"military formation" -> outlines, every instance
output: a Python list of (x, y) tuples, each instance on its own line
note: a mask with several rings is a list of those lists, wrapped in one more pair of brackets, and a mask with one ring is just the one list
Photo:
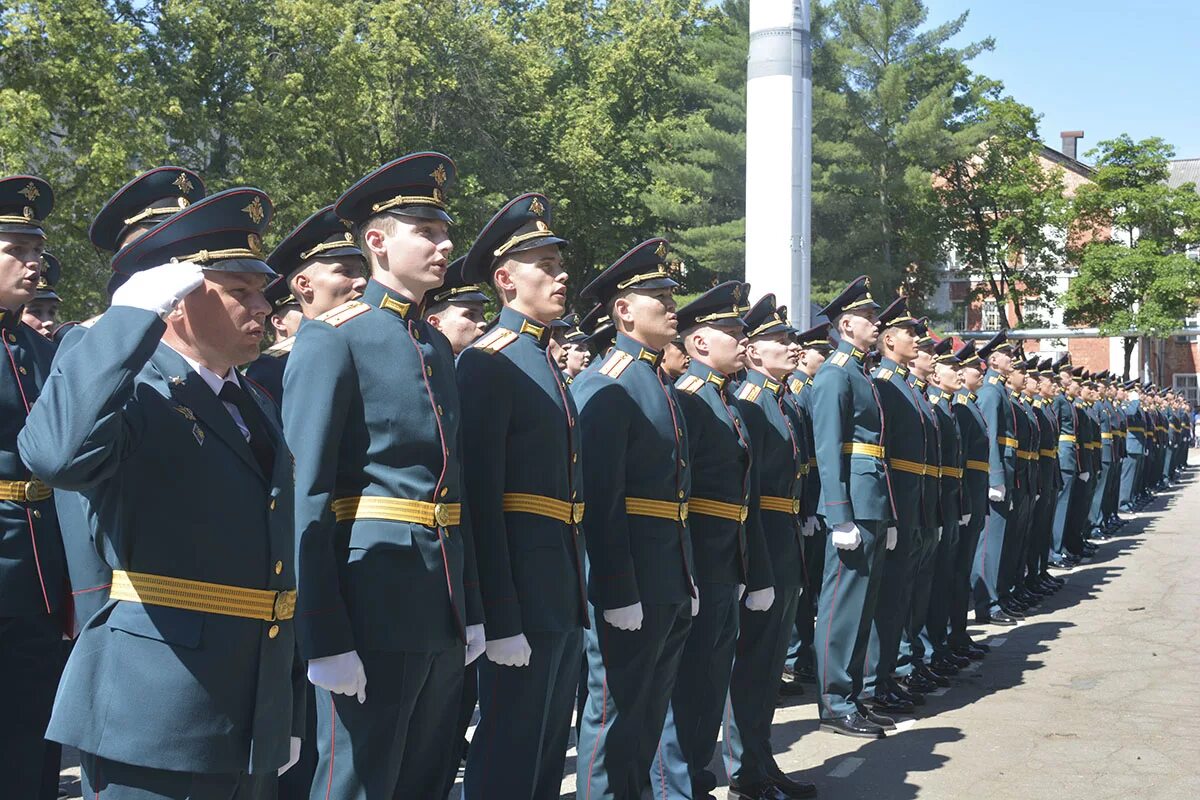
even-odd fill
[(661, 237), (639, 243), (578, 291), (586, 313), (568, 312), (568, 239), (554, 230), (551, 199), (531, 192), (505, 202), (456, 261), (449, 198), (458, 176), (449, 156), (423, 151), (380, 165), (265, 251), (272, 200), (250, 186), (209, 193), (200, 174), (170, 165), (143, 173), (115, 192), (90, 226), (91, 243), (112, 255), (108, 310), (87, 322), (58, 323), (60, 262), (48, 252), (55, 194), (46, 181), (25, 174), (0, 179), (0, 541), (0, 680), (5, 686), (0, 774), (12, 798), (56, 798), (61, 744), (79, 750), (83, 797), (110, 800), (161, 798), (446, 798), (460, 775), (467, 799), (557, 798), (573, 740), (578, 798), (711, 798), (721, 782), (709, 764), (722, 763), (732, 799), (812, 798), (818, 787), (783, 772), (772, 751), (771, 727), (778, 698), (815, 686), (822, 731), (879, 739), (989, 648), (967, 635), (971, 622), (1013, 626), (1063, 585), (1063, 577), (1184, 470), (1192, 435), (1190, 404), (1171, 391), (1026, 352), (1001, 331), (980, 345), (939, 336), (898, 297), (882, 308), (865, 277), (853, 281), (821, 311), (827, 322), (799, 331), (770, 293), (751, 302), (749, 284), (727, 280), (677, 308), (675, 259)]

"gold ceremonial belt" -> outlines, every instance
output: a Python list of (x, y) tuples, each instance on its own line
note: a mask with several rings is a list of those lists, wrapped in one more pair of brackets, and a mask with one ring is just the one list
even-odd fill
[(1098, 449), (1102, 447), (1101, 442), (1089, 442), (1085, 444), (1085, 449)]
[(740, 523), (745, 522), (748, 515), (748, 506), (708, 499), (693, 497), (689, 501), (689, 512), (709, 516), (720, 518)]
[(584, 516), (585, 504), (581, 502), (575, 503), (538, 495), (523, 493), (504, 493), (503, 498), (503, 510), (507, 512), (519, 512), (533, 514), (548, 517), (566, 524), (577, 524), (581, 522)]
[(1059, 434), (1059, 443), (1068, 442), (1073, 443), (1077, 441), (1076, 435), (1071, 434)]
[(1133, 433), (1145, 433), (1146, 429), (1145, 427), (1137, 427), (1131, 426), (1126, 430)]
[(966, 461), (966, 468), (984, 472), (990, 472), (990, 467), (987, 461), (971, 460)]
[(948, 467), (943, 466), (940, 471), (942, 477), (949, 477), (957, 479), (961, 479), (964, 474), (964, 470), (960, 468)]
[(817, 460), (815, 457), (811, 457), (808, 459), (808, 463), (809, 467), (812, 467), (817, 466)]
[(436, 503), (395, 498), (367, 496), (339, 498), (330, 504), (338, 522), (357, 519), (377, 519), (406, 522), (432, 527), (447, 527), (459, 525), (461, 520), (461, 503)]
[(1025, 451), (1017, 450), (1017, 458), (1025, 460), (1035, 460), (1039, 457), (1037, 451)]
[(887, 461), (888, 465), (900, 471), (922, 476), (929, 474), (936, 476), (939, 474), (938, 467), (934, 466), (927, 466), (922, 463), (896, 458), (889, 458)]
[(295, 616), (296, 590), (277, 591), (246, 588), (114, 569), (109, 595), (112, 599), (213, 614), (268, 621), (287, 620)]
[(1111, 440), (1113, 437), (1113, 433), (1109, 432), (1101, 432), (1101, 436), (1102, 440), (1107, 439)]
[(795, 515), (799, 513), (800, 507), (800, 500), (792, 498), (773, 496), (760, 496), (760, 508), (781, 513)]
[(626, 514), (652, 517), (682, 522), (687, 522), (689, 510), (689, 502), (680, 503), (642, 498), (627, 497), (625, 501)]
[(6, 501), (20, 503), (42, 501), (52, 496), (52, 489), (38, 479), (34, 478), (29, 481), (18, 481), (0, 480), (0, 501)]
[(880, 459), (885, 457), (885, 447), (877, 444), (854, 442), (848, 442), (842, 444), (842, 454), (864, 455)]
[(999, 437), (998, 441), (1001, 445), (1015, 449), (1019, 448), (1019, 443), (1017, 439), (1009, 437)]
[(1041, 449), (1039, 452), (1040, 456), (1045, 457), (1057, 457), (1057, 450), (1052, 448), (1049, 449)]

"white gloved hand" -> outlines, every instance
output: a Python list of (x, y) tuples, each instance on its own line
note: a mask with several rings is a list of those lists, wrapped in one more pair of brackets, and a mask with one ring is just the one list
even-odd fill
[(619, 629), (629, 631), (638, 630), (642, 627), (643, 617), (643, 606), (639, 602), (628, 606), (614, 609), (607, 609), (603, 611), (604, 620), (610, 625)]
[(940, 543), (942, 538), (943, 528), (942, 526), (938, 526), (935, 530), (936, 531), (935, 536), (935, 541)]
[(889, 527), (887, 531), (886, 540), (886, 549), (890, 551), (896, 547), (898, 540), (898, 532), (896, 527)]
[(691, 616), (694, 617), (698, 615), (700, 608), (700, 593), (694, 582), (692, 584), (693, 594), (691, 598)]
[(298, 737), (292, 736), (290, 740), (289, 758), (285, 765), (279, 768), (277, 775), (281, 776), (297, 763), (300, 757), (302, 740)]
[(355, 650), (332, 656), (313, 659), (308, 662), (307, 672), (309, 681), (315, 685), (336, 694), (356, 696), (361, 705), (366, 700), (366, 679), (364, 666)]
[(803, 537), (811, 536), (815, 533), (817, 526), (817, 519), (815, 516), (811, 516), (803, 521), (801, 532)]
[(465, 631), (466, 637), (465, 660), (466, 665), (470, 664), (485, 652), (485, 628), (483, 624), (476, 625), (467, 625)]
[(1090, 479), (1090, 472), (1083, 472), (1079, 474), (1079, 480), (1086, 482)]
[(959, 521), (960, 525), (965, 525), (969, 523), (972, 517), (971, 513), (967, 513), (960, 517)]
[(744, 584), (737, 584), (737, 598), (740, 603), (745, 593), (746, 587)]
[(112, 299), (112, 305), (137, 308), (156, 313), (160, 318), (165, 316), (178, 305), (180, 301), (204, 282), (203, 271), (200, 266), (192, 262), (186, 261), (166, 264), (136, 273), (128, 278), (115, 292)]
[(988, 499), (991, 501), (999, 502), (1004, 500), (1006, 495), (1006, 488), (1003, 486), (997, 486), (988, 488)]
[(768, 610), (773, 603), (775, 595), (774, 587), (766, 587), (766, 588), (749, 592), (745, 597), (745, 605), (748, 610), (757, 612)]
[(857, 548), (862, 542), (861, 532), (857, 525), (852, 523), (842, 523), (834, 525), (831, 532), (831, 538), (834, 545), (839, 549), (847, 549), (852, 550)]
[(1039, 493), (1035, 494), (1035, 503), (1039, 501), (1040, 501), (1040, 497), (1043, 496)]
[(525, 667), (529, 665), (531, 658), (531, 648), (523, 633), (517, 635), (486, 642), (486, 651), (488, 659), (495, 663), (505, 666), (518, 667)]

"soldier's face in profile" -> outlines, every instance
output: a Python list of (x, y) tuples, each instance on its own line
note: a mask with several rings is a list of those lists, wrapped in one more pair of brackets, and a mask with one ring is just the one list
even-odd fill
[(743, 326), (739, 323), (724, 325), (706, 325), (689, 334), (689, 351), (694, 357), (701, 353), (701, 360), (714, 369), (728, 375), (742, 369), (746, 350), (746, 340)]
[(315, 317), (351, 300), (361, 297), (366, 286), (365, 263), (358, 256), (349, 256), (343, 259), (319, 259), (312, 262), (292, 278), (293, 295), (304, 303), (307, 317)]
[(585, 369), (590, 364), (591, 358), (590, 351), (583, 345), (569, 343), (563, 346), (566, 353), (566, 362), (565, 371), (573, 377), (576, 376)]
[(828, 355), (826, 350), (818, 348), (802, 348), (800, 352), (798, 360), (798, 367), (803, 367), (808, 374), (814, 373), (826, 360)]
[(779, 379), (797, 368), (799, 351), (797, 346), (791, 344), (789, 333), (779, 332), (756, 337), (745, 346), (750, 367), (762, 372), (775, 379)]
[(983, 372), (976, 366), (965, 366), (962, 371), (963, 384), (968, 390), (973, 391), (981, 387), (983, 382)]
[(881, 336), (881, 343), (900, 365), (906, 365), (915, 359), (919, 351), (917, 346), (918, 336), (912, 328), (907, 326), (888, 327)]
[(269, 320), (275, 334), (277, 341), (293, 336), (298, 331), (303, 315), (298, 305), (288, 304), (270, 315)]
[(561, 316), (566, 308), (568, 275), (564, 268), (561, 252), (557, 245), (549, 245), (513, 253), (494, 273), (493, 282), (506, 299), (506, 303), (522, 313), (540, 322), (547, 323)]
[(938, 381), (938, 385), (945, 391), (950, 392), (957, 391), (962, 385), (962, 377), (960, 369), (954, 365), (940, 364), (936, 364), (934, 368), (934, 375)]
[(436, 313), (428, 316), (427, 321), (447, 337), (456, 356), (468, 347), (483, 333), (485, 326), (483, 303), (475, 302), (469, 303), (450, 303)]
[(675, 299), (671, 288), (631, 290), (613, 302), (613, 321), (619, 320), (626, 332), (645, 345), (658, 350), (663, 349), (678, 333)]
[(368, 227), (363, 236), (364, 243), (373, 255), (379, 268), (392, 275), (410, 291), (423, 293), (442, 285), (453, 247), (449, 232), (449, 225), (445, 221), (415, 217), (391, 215), (382, 222)]
[(168, 316), (168, 322), (182, 339), (200, 356), (197, 360), (214, 370), (248, 363), (258, 356), (267, 316), (271, 308), (263, 293), (268, 276), (252, 273), (205, 271), (203, 285), (184, 298), (177, 310)]
[(690, 358), (682, 346), (675, 342), (671, 342), (664, 350), (662, 367), (671, 377), (676, 379), (682, 375), (687, 369), (690, 363)]
[(876, 315), (873, 310), (864, 313), (848, 312), (841, 318), (840, 327), (844, 338), (847, 338), (850, 343), (864, 350), (873, 347), (879, 338), (879, 331), (876, 322)]
[(57, 327), (60, 301), (52, 299), (36, 299), (29, 302), (24, 306), (22, 318), (25, 323), (47, 338), (51, 338)]
[(0, 307), (12, 310), (30, 301), (35, 295), (42, 268), (41, 258), (44, 247), (44, 239), (34, 234), (0, 234)]

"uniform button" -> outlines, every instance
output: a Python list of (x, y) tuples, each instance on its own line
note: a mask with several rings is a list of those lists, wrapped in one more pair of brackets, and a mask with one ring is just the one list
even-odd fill
[(436, 410), (438, 415), (443, 415), (443, 409), (441, 405), (440, 404), (436, 406)]
[(678, 493), (678, 495), (679, 499), (683, 499), (685, 497), (685, 493), (682, 489)]
[(9, 335), (8, 333), (8, 340), (12, 343), (16, 343), (16, 339), (15, 335), (10, 333)]
[(277, 637), (280, 631), (279, 625), (271, 625), (268, 630), (268, 634), (269, 638), (273, 639)]
[(274, 566), (274, 570), (276, 575), (280, 575), (283, 570), (283, 561), (277, 561)]
[(419, 340), (420, 338), (420, 331), (416, 329), (413, 329), (412, 332), (413, 338)]
[(573, 452), (572, 457), (572, 463), (577, 463), (578, 459), (578, 454)]
[(686, 461), (681, 459), (679, 463), (680, 467), (682, 468), (687, 466)]
[(35, 509), (31, 511), (34, 518), (40, 518), (41, 514), (39, 510)]
[(448, 487), (444, 487), (441, 489), (440, 496), (444, 497), (448, 495)]
[(681, 437), (683, 436), (683, 432), (681, 428), (677, 428), (677, 436)]
[(272, 499), (269, 504), (269, 509), (273, 511), (276, 507), (276, 500)]
[(428, 376), (432, 376), (433, 371), (431, 366), (426, 366), (425, 370), (427, 375)]
[(18, 369), (19, 373), (23, 375), (27, 374), (27, 370), (24, 366), (20, 366)]

